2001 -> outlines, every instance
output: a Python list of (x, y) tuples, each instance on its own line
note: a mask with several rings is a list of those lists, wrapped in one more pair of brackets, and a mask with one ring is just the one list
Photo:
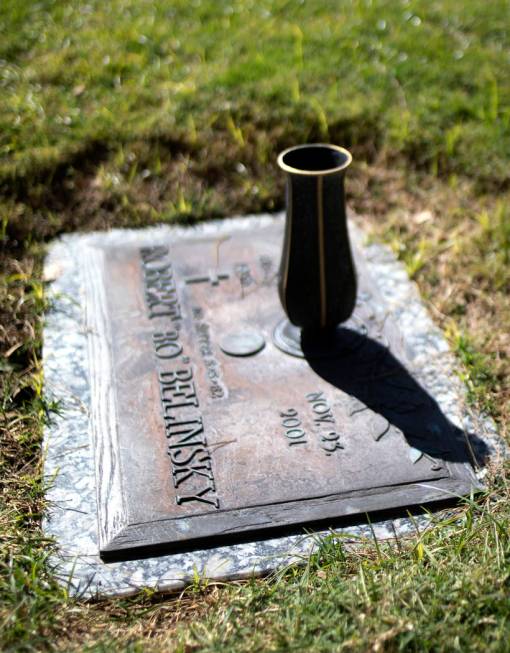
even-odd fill
[(301, 422), (296, 409), (291, 408), (283, 412), (280, 412), (281, 424), (285, 430), (284, 433), (289, 440), (289, 446), (306, 443), (306, 433), (301, 426)]

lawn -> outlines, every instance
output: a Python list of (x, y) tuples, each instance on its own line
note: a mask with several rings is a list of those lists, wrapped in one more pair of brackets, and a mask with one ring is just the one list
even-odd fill
[(0, 436), (0, 649), (7, 651), (271, 651), (510, 651), (510, 489), (508, 464), (488, 472), (488, 492), (460, 507), (455, 517), (411, 538), (391, 543), (364, 542), (353, 551), (332, 535), (306, 565), (291, 568), (272, 578), (214, 587), (198, 579), (181, 597), (160, 597), (147, 592), (131, 600), (76, 602), (58, 585), (46, 561), (52, 545), (39, 530), (44, 507), (44, 486), (41, 476), (41, 429), (55, 407), (45, 402), (40, 362), (42, 317), (46, 302), (42, 266), (46, 242), (66, 231), (204, 220), (219, 216), (282, 209), (284, 186), (275, 162), (278, 151), (292, 144), (317, 140), (335, 142), (352, 150), (355, 162), (347, 177), (348, 200), (370, 237), (388, 242), (404, 263), (457, 355), (469, 402), (493, 416), (504, 438), (508, 434), (510, 349), (510, 4), (505, 0), (182, 0), (38, 1), (2, 0), (0, 7)]

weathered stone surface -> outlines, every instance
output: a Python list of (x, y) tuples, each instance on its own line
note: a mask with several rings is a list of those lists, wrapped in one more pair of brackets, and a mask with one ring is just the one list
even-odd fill
[[(359, 233), (353, 232), (360, 291), (354, 318), (339, 331), (332, 352), (310, 348), (306, 361), (284, 354), (274, 346), (271, 333), (283, 316), (275, 289), (275, 273), (279, 261), (282, 219), (263, 217), (213, 223), (197, 229), (159, 229), (68, 237), (53, 246), (45, 269), (54, 280), (55, 303), (45, 330), (45, 372), (48, 391), (63, 402), (63, 412), (48, 431), (47, 474), (57, 474), (50, 495), (54, 506), (45, 527), (59, 539), (62, 556), (58, 563), (65, 575), (74, 563), (74, 591), (125, 593), (140, 585), (156, 585), (163, 589), (181, 586), (196, 568), (213, 577), (237, 577), (270, 569), (309, 549), (312, 543), (301, 535), (260, 539), (260, 532), (276, 527), (294, 528), (313, 522), (331, 523), (337, 517), (440, 500), (468, 492), (478, 484), (469, 464), (474, 448), (481, 460), (494, 450), (495, 435), (492, 423), (469, 414), (463, 406), (461, 385), (451, 374), (451, 360), (446, 343), (431, 323), (405, 273), (384, 247), (361, 248)], [(222, 338), (244, 332), (265, 339), (265, 347), (253, 347), (253, 355), (231, 356), (220, 347)], [(195, 548), (151, 559), (104, 563), (97, 553), (107, 560)], [(396, 528), (407, 529), (406, 520), (397, 520)], [(383, 534), (388, 525), (375, 526)]]

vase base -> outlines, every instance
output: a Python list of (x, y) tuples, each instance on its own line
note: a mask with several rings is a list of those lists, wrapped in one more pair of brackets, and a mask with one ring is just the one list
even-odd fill
[(276, 326), (273, 332), (273, 341), (277, 348), (287, 354), (300, 358), (332, 358), (348, 351), (352, 351), (365, 344), (368, 331), (364, 323), (357, 317), (351, 316), (348, 320), (331, 329), (323, 331), (308, 332), (294, 325), (286, 318), (282, 319)]
[(286, 318), (283, 318), (276, 326), (273, 332), (273, 343), (283, 352), (296, 357), (304, 358), (304, 354), (301, 345), (301, 339), (302, 329), (294, 325)]

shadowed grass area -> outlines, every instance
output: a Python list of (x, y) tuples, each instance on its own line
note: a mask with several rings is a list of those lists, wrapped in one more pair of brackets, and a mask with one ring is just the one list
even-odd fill
[(268, 651), (423, 651), (510, 651), (509, 556), (510, 499), (507, 467), (490, 470), (486, 495), (459, 508), (450, 520), (439, 522), (429, 531), (400, 542), (362, 542), (354, 549), (332, 535), (309, 562), (268, 580), (209, 587), (200, 578), (178, 599), (146, 593), (133, 599), (80, 603), (70, 599), (46, 563), (53, 546), (40, 532), (44, 502), (40, 444), (42, 426), (56, 408), (45, 401), (40, 363), (41, 319), (45, 305), (42, 259), (47, 240), (67, 231), (181, 221), (190, 223), (217, 216), (282, 208), (284, 188), (274, 160), (279, 149), (298, 142), (329, 140), (351, 148), (356, 159), (346, 181), (351, 205), (370, 236), (388, 242), (405, 264), (456, 352), (470, 403), (491, 412), (506, 435), (510, 341), (510, 176), (510, 7), (506, 0), (316, 0), (125, 0), (68, 2), (3, 0), (0, 6), (0, 487), (0, 649), (7, 651)]

